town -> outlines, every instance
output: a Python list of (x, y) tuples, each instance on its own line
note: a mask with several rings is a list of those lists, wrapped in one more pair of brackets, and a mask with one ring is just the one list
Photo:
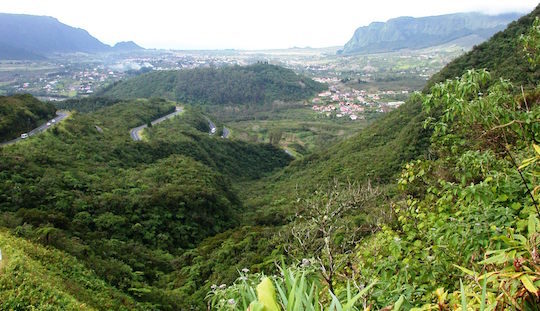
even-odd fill
[(29, 93), (43, 100), (56, 101), (77, 97), (85, 97), (99, 93), (99, 90), (120, 80), (154, 70), (179, 70), (203, 67), (216, 67), (240, 65), (246, 65), (262, 61), (290, 68), (329, 85), (329, 93), (325, 92), (313, 99), (313, 110), (332, 118), (348, 117), (352, 120), (360, 120), (370, 113), (383, 113), (398, 107), (412, 92), (421, 88), (429, 75), (436, 71), (457, 54), (459, 50), (422, 51), (360, 56), (343, 57), (335, 55), (335, 51), (326, 49), (291, 49), (272, 51), (239, 51), (235, 50), (201, 51), (145, 50), (133, 53), (117, 54), (79, 54), (59, 57), (36, 61), (0, 61), (0, 95), (7, 95), (17, 93)]
[(326, 83), (330, 85), (329, 90), (318, 94), (312, 101), (312, 109), (317, 112), (326, 116), (326, 117), (339, 118), (347, 117), (351, 120), (364, 120), (366, 113), (382, 113), (387, 112), (400, 106), (405, 101), (390, 101), (387, 99), (399, 94), (404, 95), (410, 94), (408, 90), (394, 91), (383, 91), (372, 93), (365, 90), (359, 90), (352, 88), (347, 91), (343, 91), (343, 86), (337, 78), (330, 78), (324, 79), (318, 78), (317, 81)]

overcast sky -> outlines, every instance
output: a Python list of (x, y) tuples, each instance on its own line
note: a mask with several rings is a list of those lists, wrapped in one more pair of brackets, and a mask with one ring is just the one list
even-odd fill
[(357, 27), (366, 25), (374, 21), (385, 21), (391, 18), (401, 16), (412, 16), (416, 17), (468, 11), (476, 11), (492, 14), (507, 12), (529, 12), (538, 4), (538, 0), (403, 0), (399, 1), (381, 0), (217, 0), (154, 0), (150, 1), (102, 0), (84, 1), (68, 0), (0, 0), (0, 12), (9, 13), (19, 13), (54, 16), (67, 25), (85, 29), (100, 40), (111, 45), (119, 41), (132, 40), (147, 48), (194, 49), (223, 49), (228, 48), (247, 49), (286, 48), (297, 46), (325, 47), (342, 45), (348, 41)]

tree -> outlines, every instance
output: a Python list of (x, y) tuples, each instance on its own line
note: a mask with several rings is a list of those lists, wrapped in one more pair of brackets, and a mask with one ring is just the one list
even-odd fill
[[(371, 233), (379, 229), (371, 224), (358, 225), (353, 219), (352, 214), (364, 211), (368, 202), (372, 202), (382, 193), (378, 187), (373, 187), (369, 181), (363, 185), (348, 182), (345, 186), (341, 184), (335, 179), (328, 189), (316, 191), (313, 195), (301, 201), (301, 205), (291, 226), (290, 236), (291, 240), (286, 251), (294, 257), (303, 256), (311, 256), (320, 267), (321, 274), (328, 285), (330, 291), (334, 293), (333, 285), (337, 271), (347, 263), (347, 257), (342, 255), (349, 254), (362, 234)], [(303, 259), (304, 264), (308, 263)]]
[(279, 130), (274, 130), (269, 133), (269, 140), (270, 144), (277, 146), (280, 142), (283, 136), (283, 131)]

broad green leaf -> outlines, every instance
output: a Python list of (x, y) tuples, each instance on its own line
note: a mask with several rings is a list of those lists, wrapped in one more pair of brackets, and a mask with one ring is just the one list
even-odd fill
[(507, 260), (507, 256), (505, 253), (501, 253), (501, 254), (496, 255), (486, 259), (480, 262), (480, 264), (488, 265), (489, 264), (501, 264), (506, 262)]
[(465, 292), (463, 284), (461, 278), (460, 280), (460, 285), (461, 299), (461, 303), (462, 311), (466, 311), (467, 309), (467, 301), (466, 292)]
[(475, 272), (466, 268), (453, 264), (453, 266), (459, 269), (465, 273), (472, 276), (475, 276), (476, 274)]
[(535, 233), (537, 233), (536, 223), (537, 221), (536, 216), (535, 214), (531, 214), (529, 215), (528, 224), (528, 234), (530, 239)]
[(480, 307), (480, 311), (484, 311), (485, 309), (485, 305), (487, 290), (487, 278), (485, 278), (482, 287), (481, 303)]
[(257, 292), (258, 300), (264, 307), (264, 311), (280, 311), (276, 299), (276, 295), (275, 288), (271, 280), (266, 276), (257, 286)]
[(401, 295), (397, 302), (394, 305), (393, 311), (398, 311), (400, 310), (403, 303), (404, 303), (405, 297), (402, 295)]
[(532, 280), (528, 275), (524, 274), (519, 278), (527, 290), (532, 293), (536, 295), (538, 293), (538, 289), (534, 284)]

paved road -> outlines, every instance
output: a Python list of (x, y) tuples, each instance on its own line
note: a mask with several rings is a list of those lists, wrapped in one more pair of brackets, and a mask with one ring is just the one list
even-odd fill
[[(159, 118), (151, 122), (152, 125), (155, 125), (163, 121), (171, 118), (183, 112), (183, 108), (177, 106), (175, 111), (174, 112)], [(140, 133), (143, 129), (147, 127), (147, 123), (138, 127), (134, 128), (130, 130), (130, 134), (131, 138), (135, 141), (140, 141), (141, 139)]]
[[(66, 111), (58, 111), (56, 112), (57, 116), (56, 117), (48, 121), (37, 128), (34, 129), (27, 133), (29, 137), (40, 133), (43, 132), (49, 128), (54, 126), (66, 118), (70, 115), (70, 112)], [(0, 143), (0, 146), (3, 146), (15, 143), (23, 139), (19, 137), (13, 140), (12, 140), (6, 142)]]
[(227, 139), (230, 133), (230, 130), (228, 128), (224, 127), (223, 128), (223, 132), (221, 137), (226, 139), (226, 137)]

